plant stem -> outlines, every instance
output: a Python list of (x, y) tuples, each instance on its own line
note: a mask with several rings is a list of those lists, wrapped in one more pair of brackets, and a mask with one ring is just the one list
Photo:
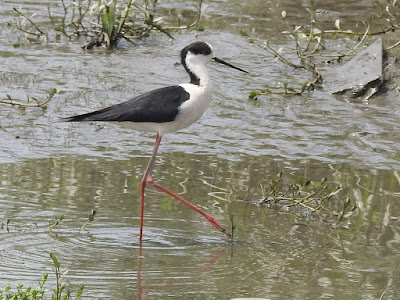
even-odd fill
[(19, 14), (19, 15), (23, 17), (30, 22), (31, 25), (41, 34), (46, 34), (41, 30), (40, 29), (29, 17), (28, 17), (16, 8), (14, 6), (13, 10)]
[(127, 4), (126, 8), (125, 9), (124, 14), (121, 19), (118, 26), (117, 31), (117, 33), (121, 33), (127, 17), (129, 16), (131, 6), (134, 0), (130, 0)]

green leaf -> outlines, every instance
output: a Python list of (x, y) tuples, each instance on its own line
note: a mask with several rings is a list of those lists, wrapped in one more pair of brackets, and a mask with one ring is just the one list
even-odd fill
[(240, 30), (240, 34), (243, 36), (248, 37), (249, 36), (248, 32), (244, 30)]
[(50, 253), (50, 256), (53, 261), (53, 265), (54, 264), (56, 268), (59, 268), (60, 267), (60, 263), (57, 259), (55, 255), (56, 254)]
[(79, 299), (77, 298), (82, 295), (84, 289), (84, 285), (83, 285), (77, 290), (77, 294), (75, 298), (75, 299)]
[(258, 95), (259, 97), (260, 93), (256, 91), (251, 91), (249, 95), (249, 99), (254, 100), (258, 99), (257, 98)]
[(301, 94), (308, 88), (309, 84), (307, 81), (303, 83), (300, 93)]

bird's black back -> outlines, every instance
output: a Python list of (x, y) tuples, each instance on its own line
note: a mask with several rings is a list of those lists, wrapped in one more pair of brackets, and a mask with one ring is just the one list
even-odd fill
[(160, 123), (174, 121), (179, 113), (179, 108), (181, 104), (189, 99), (190, 95), (189, 93), (179, 86), (171, 86), (167, 87), (161, 88), (149, 92), (122, 103), (111, 106), (100, 110), (85, 114), (75, 116), (64, 119), (64, 121), (72, 122), (85, 121), (105, 121), (128, 122), (151, 122)]

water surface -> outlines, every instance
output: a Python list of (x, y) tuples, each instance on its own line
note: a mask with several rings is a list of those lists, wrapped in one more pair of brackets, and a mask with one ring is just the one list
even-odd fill
[[(232, 1), (228, 8), (223, 0), (206, 3), (202, 24), (204, 31), (175, 32), (176, 41), (158, 33), (125, 49), (112, 52), (103, 51), (83, 52), (78, 42), (60, 41), (13, 48), (12, 44), (23, 41), (23, 36), (5, 26), (6, 21), (13, 20), (12, 7), (17, 5), (38, 12), (37, 19), (47, 18), (46, 6), (54, 3), (30, 1), (0, 1), (0, 62), (0, 94), (25, 99), (26, 95), (42, 98), (51, 87), (61, 91), (49, 104), (47, 110), (29, 109), (22, 111), (8, 105), (0, 105), (0, 287), (16, 283), (35, 286), (43, 273), (49, 273), (49, 285), (55, 281), (49, 253), (55, 253), (68, 273), (64, 279), (71, 291), (85, 284), (84, 298), (129, 299), (137, 297), (153, 299), (227, 299), (235, 297), (264, 297), (270, 299), (396, 299), (400, 286), (397, 282), (399, 257), (399, 197), (400, 135), (398, 94), (392, 91), (364, 103), (333, 96), (318, 91), (295, 97), (273, 95), (249, 102), (248, 93), (283, 80), (302, 80), (304, 75), (275, 61), (262, 48), (248, 42), (238, 31), (254, 29), (278, 45), (292, 45), (281, 33), (284, 28), (276, 11), (285, 10), (301, 22), (309, 17), (303, 5), (295, 1)], [(177, 133), (165, 135), (153, 176), (162, 184), (204, 209), (230, 230), (232, 214), (236, 227), (233, 245), (197, 214), (170, 197), (149, 189), (147, 194), (143, 248), (138, 245), (139, 184), (154, 142), (154, 136), (111, 125), (61, 123), (59, 118), (93, 110), (126, 100), (151, 89), (189, 80), (179, 63), (178, 50), (197, 38), (212, 43), (217, 56), (251, 72), (250, 76), (215, 64), (209, 67), (215, 90), (211, 107), (197, 123)], [(335, 213), (340, 212), (347, 196), (358, 208), (352, 213), (348, 213), (336, 229), (332, 224), (336, 217), (306, 219), (279, 209), (260, 208), (250, 204), (262, 198), (264, 186), (282, 170), (286, 181), (302, 179), (319, 181), (326, 176), (332, 184), (344, 184), (344, 190), (329, 207)], [(343, 25), (353, 26), (356, 18), (374, 10), (373, 1), (328, 2), (319, 8), (320, 20), (327, 26), (340, 17)], [(182, 2), (161, 3), (160, 11), (182, 9)], [(96, 210), (95, 220), (82, 230), (92, 209)], [(49, 226), (62, 216), (63, 220), (50, 231)], [(185, 8), (193, 14), (193, 6)]]

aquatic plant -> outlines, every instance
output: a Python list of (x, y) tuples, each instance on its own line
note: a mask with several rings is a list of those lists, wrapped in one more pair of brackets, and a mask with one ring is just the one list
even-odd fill
[[(248, 33), (242, 29), (241, 34), (249, 38), (250, 43), (257, 43), (277, 60), (293, 68), (305, 70), (309, 74), (309, 79), (303, 82), (299, 82), (296, 87), (288, 84), (285, 80), (276, 87), (270, 86), (264, 89), (251, 91), (248, 98), (255, 99), (261, 95), (273, 94), (300, 95), (307, 91), (311, 91), (318, 87), (323, 79), (319, 68), (323, 65), (338, 61), (355, 54), (358, 48), (366, 43), (368, 37), (396, 31), (400, 28), (400, 3), (396, 0), (388, 1), (378, 0), (374, 3), (378, 7), (379, 13), (369, 16), (362, 22), (365, 28), (363, 32), (358, 32), (348, 29), (342, 29), (340, 19), (336, 20), (332, 29), (324, 29), (315, 16), (315, 0), (310, 0), (309, 5), (306, 9), (310, 15), (308, 24), (301, 24), (291, 23), (285, 10), (281, 11), (281, 18), (287, 29), (284, 33), (295, 43), (292, 48), (282, 48), (276, 49), (270, 45), (270, 41), (258, 36), (256, 32)], [(341, 40), (347, 44), (347, 51), (343, 52), (336, 52), (327, 46), (329, 41), (341, 37), (354, 37), (354, 39)], [(294, 62), (287, 58), (284, 52), (294, 52), (297, 57), (298, 62)], [(387, 51), (400, 45), (400, 41), (394, 44), (386, 47)], [(388, 23), (382, 27), (382, 22)]]
[(58, 225), (62, 222), (61, 221), (65, 218), (62, 214), (61, 216), (57, 218), (56, 216), (54, 223), (49, 222), (49, 229), (50, 233), (52, 233), (52, 229), (53, 229)]
[(48, 276), (48, 274), (44, 274), (41, 281), (39, 281), (39, 284), (37, 288), (26, 287), (26, 288), (21, 284), (16, 286), (15, 290), (13, 291), (10, 285), (8, 285), (3, 289), (5, 290), (0, 290), (0, 300), (5, 299), (24, 299), (28, 300), (39, 299), (37, 300), (45, 299), (44, 296), (46, 290), (45, 290), (44, 286), (47, 280)]
[[(21, 284), (17, 285), (14, 290), (9, 284), (2, 290), (0, 290), (0, 300), (14, 299), (17, 300), (39, 300), (46, 299), (45, 294), (47, 290), (45, 287), (48, 278), (48, 274), (44, 274), (40, 280), (37, 288), (25, 287)], [(75, 297), (72, 297), (70, 290), (65, 290), (65, 286), (63, 283), (63, 275), (65, 275), (67, 271), (61, 269), (61, 264), (58, 260), (55, 254), (49, 253), (53, 263), (56, 279), (55, 287), (53, 290), (52, 300), (59, 300), (78, 299), (83, 294), (84, 286), (80, 286), (76, 292)]]
[[(55, 272), (56, 280), (56, 286), (53, 292), (52, 300), (62, 300), (71, 299), (71, 294), (70, 290), (67, 290), (63, 296), (63, 294), (64, 288), (65, 290), (65, 286), (63, 283), (63, 277), (67, 272), (67, 270), (61, 270), (60, 265), (61, 267), (61, 264), (56, 257), (56, 255), (50, 252), (50, 256), (53, 262)], [(75, 296), (74, 299), (77, 299), (82, 295), (84, 288), (83, 284), (77, 291)]]
[[(271, 179), (266, 187), (263, 186), (263, 196), (256, 204), (263, 207), (276, 208), (283, 211), (293, 213), (300, 217), (308, 219), (318, 216), (322, 216), (325, 221), (332, 222), (336, 225), (342, 220), (346, 212), (353, 211), (357, 208), (353, 201), (351, 201), (349, 197), (333, 199), (343, 190), (343, 186), (329, 183), (327, 178), (322, 178), (320, 181), (300, 180), (286, 184), (284, 183), (282, 171), (276, 177)], [(337, 207), (333, 208), (328, 207), (335, 202), (344, 204), (338, 209)]]
[[(61, 11), (52, 9), (48, 6), (48, 13), (52, 28), (45, 28), (49, 22), (40, 24), (34, 20), (35, 13), (26, 13), (21, 9), (15, 8), (13, 9), (19, 18), (13, 22), (8, 22), (8, 25), (16, 29), (25, 33), (27, 40), (31, 43), (38, 43), (49, 40), (51, 30), (55, 31), (55, 39), (59, 40), (63, 35), (69, 39), (76, 37), (86, 36), (91, 39), (82, 47), (86, 49), (91, 49), (96, 46), (104, 46), (108, 48), (114, 48), (121, 39), (131, 42), (135, 39), (139, 39), (148, 35), (152, 30), (156, 30), (164, 34), (173, 39), (170, 30), (179, 30), (191, 28), (197, 25), (200, 21), (202, 5), (202, 0), (198, 0), (197, 16), (193, 22), (187, 25), (171, 26), (164, 25), (164, 16), (159, 17), (157, 9), (158, 0), (140, 0), (135, 1), (131, 0), (121, 3), (116, 0), (99, 0), (95, 2), (91, 0), (61, 0), (59, 4)], [(14, 46), (20, 46), (19, 43)]]
[[(55, 217), (55, 220), (52, 222), (49, 221), (49, 229), (50, 233), (53, 233), (53, 229), (61, 223), (65, 218), (65, 217), (66, 216), (62, 215), (58, 217)], [(81, 228), (81, 230), (86, 230), (86, 228), (93, 220), (94, 222), (94, 217), (96, 214), (96, 210), (92, 209), (88, 217), (88, 220), (85, 222)]]
[(44, 111), (47, 107), (47, 103), (52, 100), (54, 96), (58, 93), (57, 89), (53, 88), (49, 92), (47, 96), (46, 96), (44, 100), (40, 100), (35, 97), (29, 96), (27, 96), (27, 98), (26, 102), (20, 99), (16, 99), (12, 98), (9, 94), (4, 95), (6, 96), (5, 100), (0, 98), (0, 104), (6, 104), (14, 106), (16, 106), (21, 109), (32, 108), (34, 107), (43, 109)]
[(94, 217), (96, 213), (96, 210), (92, 209), (90, 215), (89, 213), (88, 219), (82, 227), (82, 230), (86, 230), (86, 228), (89, 224), (91, 222), (94, 220)]

